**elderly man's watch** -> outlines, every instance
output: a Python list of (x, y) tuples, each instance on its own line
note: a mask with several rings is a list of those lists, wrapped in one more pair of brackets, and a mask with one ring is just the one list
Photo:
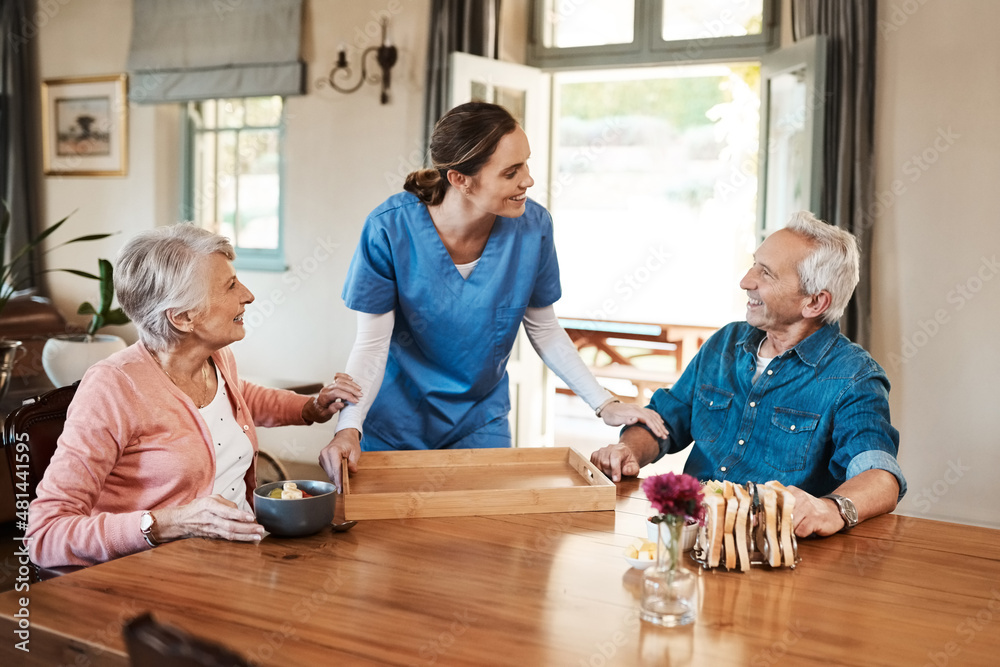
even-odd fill
[(858, 524), (858, 513), (855, 505), (851, 500), (843, 496), (836, 494), (829, 494), (822, 497), (832, 499), (837, 504), (840, 514), (845, 522), (844, 531), (853, 527)]
[(140, 523), (140, 528), (144, 538), (151, 547), (157, 546), (157, 543), (153, 536), (152, 532), (156, 522), (150, 511), (145, 511), (141, 514)]

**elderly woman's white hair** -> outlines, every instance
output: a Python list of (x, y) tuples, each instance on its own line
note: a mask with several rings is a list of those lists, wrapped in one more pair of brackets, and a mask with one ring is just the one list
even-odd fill
[(164, 350), (179, 340), (184, 333), (172, 325), (168, 317), (168, 311), (181, 312), (198, 310), (207, 304), (209, 294), (205, 274), (206, 261), (213, 253), (220, 253), (230, 260), (235, 259), (235, 252), (228, 239), (194, 225), (181, 223), (141, 232), (127, 242), (118, 254), (115, 272), (115, 289), (119, 304), (135, 324), (140, 338), (147, 347), (155, 351)]
[(811, 296), (825, 290), (831, 294), (831, 304), (822, 317), (823, 323), (831, 323), (840, 319), (859, 281), (859, 269), (860, 253), (857, 240), (850, 232), (819, 220), (811, 212), (801, 211), (792, 215), (785, 228), (800, 234), (812, 240), (816, 248), (798, 265), (801, 289)]

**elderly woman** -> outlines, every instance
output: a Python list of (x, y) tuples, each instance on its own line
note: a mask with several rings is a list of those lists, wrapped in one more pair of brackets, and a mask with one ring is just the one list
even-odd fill
[(314, 398), (254, 385), (239, 378), (230, 344), (244, 338), (243, 314), (255, 297), (237, 278), (232, 265), (234, 250), (226, 239), (190, 225), (176, 225), (143, 232), (124, 245), (117, 260), (116, 291), (119, 303), (135, 324), (141, 341), (88, 369), (70, 406), (65, 428), (30, 509), (28, 536), (31, 559), (40, 566), (89, 565), (148, 549), (160, 543), (190, 537), (205, 537), (252, 542), (259, 541), (265, 531), (255, 520), (251, 503), (258, 446), (255, 427), (326, 422), (348, 401), (357, 402), (361, 390), (346, 374), (340, 374)]

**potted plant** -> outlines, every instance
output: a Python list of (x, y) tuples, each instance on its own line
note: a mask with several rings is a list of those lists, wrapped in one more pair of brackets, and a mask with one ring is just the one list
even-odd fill
[[(20, 246), (8, 248), (11, 217), (6, 202), (0, 201), (0, 264), (0, 317), (11, 298), (25, 286), (30, 276), (27, 261), (31, 253), (64, 224), (70, 216), (66, 216)], [(0, 339), (0, 400), (6, 395), (14, 365), (17, 359), (19, 350), (23, 350), (21, 341)], [(79, 242), (98, 240), (111, 236), (105, 233), (81, 236), (62, 243), (50, 249)]]
[(79, 380), (91, 365), (126, 347), (125, 341), (118, 336), (96, 333), (102, 326), (127, 324), (130, 320), (120, 308), (112, 308), (114, 296), (113, 269), (111, 262), (103, 258), (98, 260), (99, 274), (95, 275), (82, 271), (70, 269), (66, 271), (91, 279), (97, 280), (99, 284), (99, 300), (96, 308), (89, 302), (82, 303), (76, 314), (91, 315), (91, 320), (86, 333), (60, 335), (49, 339), (43, 348), (42, 361), (46, 373), (55, 386), (65, 386)]

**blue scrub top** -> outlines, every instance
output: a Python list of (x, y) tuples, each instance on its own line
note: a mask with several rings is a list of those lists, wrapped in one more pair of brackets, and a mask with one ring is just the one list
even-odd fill
[(526, 308), (550, 306), (562, 296), (550, 214), (536, 202), (527, 199), (525, 213), (519, 218), (497, 218), (476, 269), (464, 280), (439, 237), (426, 206), (412, 193), (403, 192), (392, 196), (368, 215), (341, 294), (348, 309), (378, 315), (395, 309), (395, 322), (383, 384), (364, 422), (364, 431), (399, 449), (437, 449), (450, 447), (492, 420), (508, 416), (510, 405), (506, 366)]

